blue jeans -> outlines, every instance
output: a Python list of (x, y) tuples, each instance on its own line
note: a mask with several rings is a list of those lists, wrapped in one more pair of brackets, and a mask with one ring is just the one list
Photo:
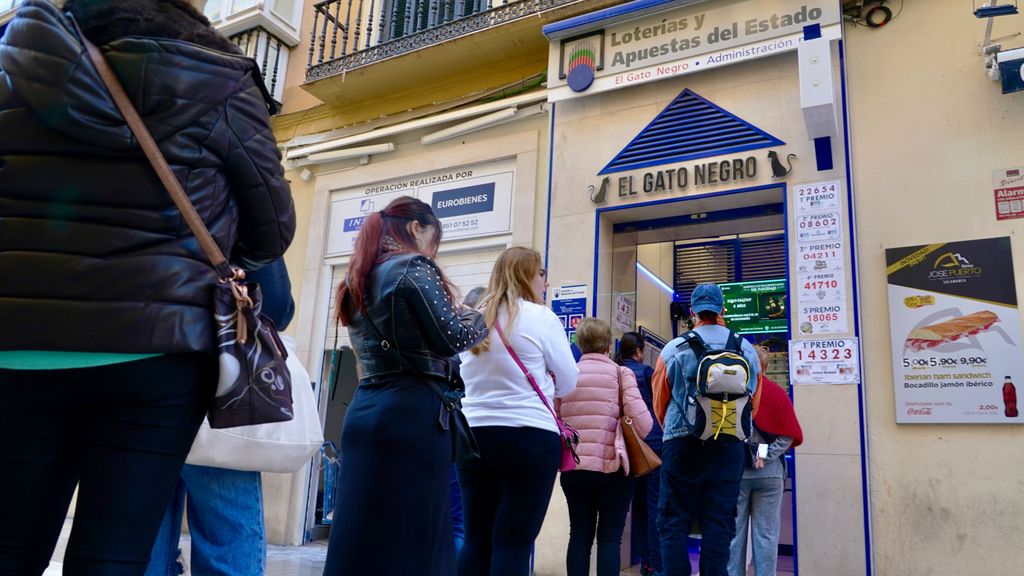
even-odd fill
[(665, 576), (688, 576), (692, 574), (688, 548), (688, 537), (694, 520), (698, 520), (701, 529), (700, 576), (727, 576), (730, 546), (735, 530), (735, 519), (741, 479), (745, 464), (745, 444), (731, 437), (718, 440), (702, 441), (692, 436), (666, 440), (663, 449), (662, 482), (659, 503), (658, 527), (661, 533), (663, 569)]
[(736, 533), (730, 548), (729, 576), (746, 576), (747, 523), (751, 521), (752, 559), (756, 576), (775, 576), (777, 568), (778, 548), (780, 529), (780, 510), (783, 498), (784, 478), (754, 478), (742, 480), (737, 508)]
[(265, 568), (266, 544), (263, 515), (261, 473), (190, 465), (186, 464), (182, 469), (177, 489), (168, 506), (144, 576), (176, 576), (180, 574), (176, 560), (182, 524), (182, 517), (187, 495), (189, 532), (191, 536), (191, 570), (193, 574), (205, 576), (262, 576)]

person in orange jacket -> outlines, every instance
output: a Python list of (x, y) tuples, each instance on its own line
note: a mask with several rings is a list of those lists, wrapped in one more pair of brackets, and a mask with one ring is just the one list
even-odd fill
[(731, 542), (734, 534), (740, 484), (746, 459), (744, 443), (738, 437), (725, 435), (716, 439), (701, 440), (700, 431), (695, 429), (697, 408), (695, 400), (698, 365), (701, 359), (689, 344), (699, 338), (708, 349), (720, 350), (731, 344), (741, 352), (747, 363), (747, 388), (752, 395), (755, 391), (760, 371), (758, 358), (752, 345), (726, 328), (722, 316), (724, 312), (724, 295), (716, 284), (700, 284), (694, 290), (690, 298), (691, 310), (698, 320), (693, 330), (667, 344), (658, 360), (653, 379), (654, 413), (664, 428), (658, 526), (662, 543), (662, 565), (665, 576), (688, 576), (692, 573), (688, 547), (688, 537), (694, 520), (699, 520), (701, 528), (700, 575), (705, 576), (726, 576)]

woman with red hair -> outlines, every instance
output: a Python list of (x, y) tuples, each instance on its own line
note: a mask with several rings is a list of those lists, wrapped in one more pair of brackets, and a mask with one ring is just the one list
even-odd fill
[(488, 334), (481, 315), (472, 309), (455, 307), (454, 289), (434, 261), (442, 235), (440, 223), (428, 204), (408, 196), (393, 200), (385, 209), (367, 217), (358, 237), (347, 276), (338, 289), (338, 320), (347, 327), (360, 367), (360, 383), (346, 413), (341, 442), (342, 462), (325, 576), (344, 576), (358, 574), (437, 576), (454, 573), (454, 545), (449, 504), (449, 478), (452, 449), (450, 414), (438, 392), (456, 399), (463, 394), (448, 359), (476, 344)]

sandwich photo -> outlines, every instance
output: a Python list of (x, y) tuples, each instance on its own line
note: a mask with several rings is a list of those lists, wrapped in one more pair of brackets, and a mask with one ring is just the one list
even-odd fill
[(914, 329), (907, 337), (905, 345), (913, 351), (918, 351), (931, 348), (966, 337), (972, 336), (991, 327), (999, 319), (997, 315), (990, 311), (981, 311)]

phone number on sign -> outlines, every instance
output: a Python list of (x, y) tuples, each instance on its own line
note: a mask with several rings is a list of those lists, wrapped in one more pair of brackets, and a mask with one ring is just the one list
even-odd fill
[(442, 229), (447, 231), (479, 227), (479, 219), (468, 219), (466, 220), (460, 220), (445, 222), (442, 225)]

